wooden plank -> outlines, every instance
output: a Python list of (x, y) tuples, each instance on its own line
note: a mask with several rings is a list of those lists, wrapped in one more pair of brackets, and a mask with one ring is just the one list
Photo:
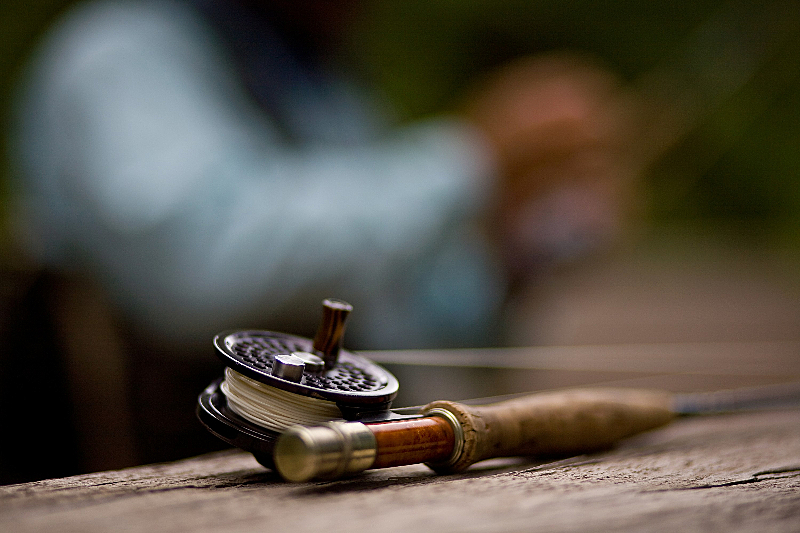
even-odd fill
[(121, 531), (195, 531), (199, 532), (284, 531), (378, 531), (382, 533), (420, 531), (498, 531), (521, 530), (564, 531), (797, 531), (800, 523), (800, 409), (683, 419), (665, 428), (633, 439), (611, 452), (546, 463), (500, 460), (474, 467), (461, 475), (436, 476), (423, 466), (400, 467), (370, 472), (344, 481), (286, 484), (257, 464), (249, 455), (235, 450), (171, 463), (9, 486), (0, 488), (0, 531), (28, 532), (49, 530), (68, 532)]

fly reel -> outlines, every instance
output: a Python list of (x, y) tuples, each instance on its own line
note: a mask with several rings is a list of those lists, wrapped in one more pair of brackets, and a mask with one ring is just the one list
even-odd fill
[(262, 465), (273, 469), (272, 452), (278, 436), (286, 429), (294, 425), (315, 425), (336, 419), (368, 421), (388, 420), (393, 417), (389, 409), (398, 389), (398, 382), (391, 373), (366, 359), (341, 348), (346, 319), (353, 307), (342, 301), (328, 299), (323, 302), (323, 319), (315, 339), (268, 331), (230, 331), (221, 333), (213, 339), (217, 354), (226, 365), (225, 376), (211, 383), (198, 398), (197, 413), (199, 419), (208, 430), (229, 444), (251, 452)]

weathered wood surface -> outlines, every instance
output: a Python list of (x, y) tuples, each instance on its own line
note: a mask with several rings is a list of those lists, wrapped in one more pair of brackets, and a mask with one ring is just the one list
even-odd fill
[(0, 487), (0, 532), (52, 531), (75, 532), (113, 531), (308, 532), (367, 531), (391, 532), (452, 531), (800, 531), (800, 409), (679, 420), (672, 425), (633, 439), (610, 452), (546, 463), (522, 462), (479, 465), (459, 475), (437, 476), (421, 466), (402, 467), (370, 472), (348, 480), (291, 485), (279, 481), (276, 475), (260, 467), (247, 453), (231, 451), (170, 463), (4, 487)]

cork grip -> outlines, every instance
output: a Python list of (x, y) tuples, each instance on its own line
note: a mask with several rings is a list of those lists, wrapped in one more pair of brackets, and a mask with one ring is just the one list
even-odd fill
[(499, 403), (482, 406), (470, 406), (448, 401), (436, 401), (424, 407), (423, 411), (435, 408), (443, 408), (454, 414), (463, 427), (464, 447), (460, 457), (449, 467), (435, 467), (436, 471), (456, 472), (484, 459), (499, 457), (557, 454), (561, 455), (585, 453), (609, 448), (622, 439), (666, 424), (674, 418), (671, 395), (665, 392), (627, 389), (578, 389), (535, 394)]

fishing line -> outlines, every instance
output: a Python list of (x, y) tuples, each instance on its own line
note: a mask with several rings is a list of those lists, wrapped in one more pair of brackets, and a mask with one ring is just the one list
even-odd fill
[(342, 413), (335, 402), (308, 397), (279, 389), (259, 382), (241, 374), (228, 367), (225, 371), (225, 380), (221, 383), (220, 388), (227, 399), (229, 408), (247, 421), (268, 429), (280, 432), (293, 425), (317, 425), (333, 420), (342, 418)]

